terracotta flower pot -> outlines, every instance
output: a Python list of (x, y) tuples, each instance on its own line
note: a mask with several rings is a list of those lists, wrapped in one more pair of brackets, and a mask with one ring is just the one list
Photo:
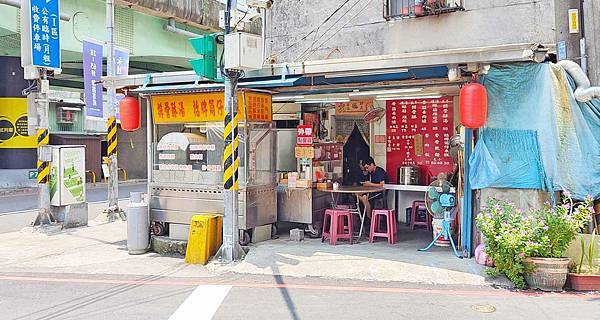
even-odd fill
[(583, 274), (569, 273), (568, 275), (569, 287), (575, 290), (580, 291), (600, 291), (600, 275), (588, 274)]
[(570, 260), (567, 258), (539, 258), (531, 257), (524, 260), (525, 264), (533, 265), (534, 271), (530, 274), (525, 274), (525, 279), (531, 289), (539, 289), (545, 291), (562, 291), (567, 279), (568, 269)]

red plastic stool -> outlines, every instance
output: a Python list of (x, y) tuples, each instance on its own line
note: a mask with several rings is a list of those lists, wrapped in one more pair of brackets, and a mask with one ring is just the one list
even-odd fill
[[(397, 235), (397, 231), (396, 218), (394, 210), (376, 209), (372, 211), (372, 220), (371, 225), (369, 242), (373, 243), (375, 237), (383, 237), (388, 239), (388, 244), (395, 244)], [(381, 218), (385, 218), (386, 224), (386, 231), (381, 230)]]
[(342, 210), (326, 209), (323, 222), (322, 239), (323, 243), (328, 236), (330, 240), (330, 244), (335, 245), (337, 244), (337, 240), (348, 239), (350, 244), (352, 244), (353, 238), (353, 232), (352, 213), (347, 210)]
[[(430, 231), (432, 230), (432, 221), (431, 216), (427, 211), (426, 204), (425, 201), (414, 201), (412, 205), (411, 220), (411, 225), (410, 223), (411, 230), (415, 230), (415, 226), (426, 226), (427, 230)], [(421, 220), (417, 220), (418, 216), (418, 212), (419, 208), (425, 208), (426, 212), (427, 217), (426, 217), (425, 221)]]

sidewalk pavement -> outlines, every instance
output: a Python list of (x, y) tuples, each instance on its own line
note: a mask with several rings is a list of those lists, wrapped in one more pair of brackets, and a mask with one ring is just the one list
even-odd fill
[(53, 273), (127, 275), (191, 278), (218, 276), (227, 273), (271, 275), (298, 277), (322, 277), (330, 279), (393, 281), (412, 283), (455, 285), (510, 285), (503, 279), (491, 280), (485, 277), (483, 268), (470, 259), (460, 260), (453, 256), (448, 248), (436, 248), (429, 252), (416, 252), (422, 240), (401, 234), (398, 245), (390, 246), (385, 241), (371, 244), (367, 241), (357, 244), (332, 246), (322, 243), (317, 239), (311, 239), (301, 242), (293, 242), (282, 238), (251, 245), (250, 250), (244, 261), (228, 267), (211, 261), (207, 266), (185, 264), (182, 257), (165, 257), (152, 252), (141, 255), (129, 255), (126, 246), (126, 221), (108, 223), (103, 216), (99, 216), (86, 227), (61, 231), (50, 235), (35, 232), (33, 228), (26, 228), (18, 232), (0, 234), (0, 269), (4, 273)]

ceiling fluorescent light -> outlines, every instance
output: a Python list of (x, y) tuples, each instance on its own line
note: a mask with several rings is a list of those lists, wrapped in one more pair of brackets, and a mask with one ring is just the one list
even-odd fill
[(321, 103), (339, 103), (350, 102), (350, 99), (348, 98), (337, 98), (333, 99), (305, 99), (297, 100), (294, 102), (299, 103), (316, 103), (314, 104)]
[(440, 98), (442, 97), (441, 93), (436, 95), (432, 94), (433, 95), (426, 95), (406, 96), (397, 95), (383, 96), (377, 96), (375, 100), (379, 101), (394, 100), (401, 100), (422, 99), (435, 99)]
[(369, 76), (385, 74), (401, 73), (405, 73), (409, 71), (409, 70), (405, 68), (388, 70), (382, 71), (383, 70), (372, 71), (371, 70), (367, 71), (345, 72), (337, 73), (325, 74), (324, 77), (327, 78), (339, 78), (348, 77), (365, 76)]
[(290, 101), (294, 100), (303, 99), (306, 97), (302, 96), (278, 96), (278, 95), (272, 97), (272, 101)]
[(380, 90), (366, 91), (354, 92), (350, 92), (349, 95), (351, 97), (370, 96), (389, 95), (390, 95), (406, 93), (413, 93), (420, 92), (424, 89), (422, 88), (406, 88), (402, 89), (398, 89)]

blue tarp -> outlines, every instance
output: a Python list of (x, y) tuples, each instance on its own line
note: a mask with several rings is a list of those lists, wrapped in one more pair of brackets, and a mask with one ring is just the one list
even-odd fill
[[(600, 198), (600, 99), (585, 103), (578, 103), (573, 96), (574, 84), (562, 67), (549, 63), (520, 63), (494, 65), (482, 80), (488, 91), (488, 120), (470, 162), (473, 170), (470, 178), (477, 183), (475, 188), (493, 187), (508, 188), (527, 188), (553, 190), (565, 190), (571, 192), (576, 199), (581, 199), (588, 195)], [(512, 159), (504, 149), (511, 142), (516, 142), (511, 153), (523, 151)], [(539, 150), (525, 149), (527, 145), (533, 146), (532, 133), (536, 133)], [(528, 161), (532, 167), (527, 170), (521, 165)], [(516, 167), (520, 170), (518, 174), (513, 171)], [(535, 159), (541, 159), (540, 163), (536, 163)]]
[(470, 162), (471, 168), (477, 168), (477, 171), (471, 171), (471, 184), (474, 189), (479, 189), (491, 186), (504, 188), (544, 189), (546, 186), (545, 175), (540, 155), (536, 131), (527, 130), (517, 130), (488, 128), (480, 131), (479, 139)]

